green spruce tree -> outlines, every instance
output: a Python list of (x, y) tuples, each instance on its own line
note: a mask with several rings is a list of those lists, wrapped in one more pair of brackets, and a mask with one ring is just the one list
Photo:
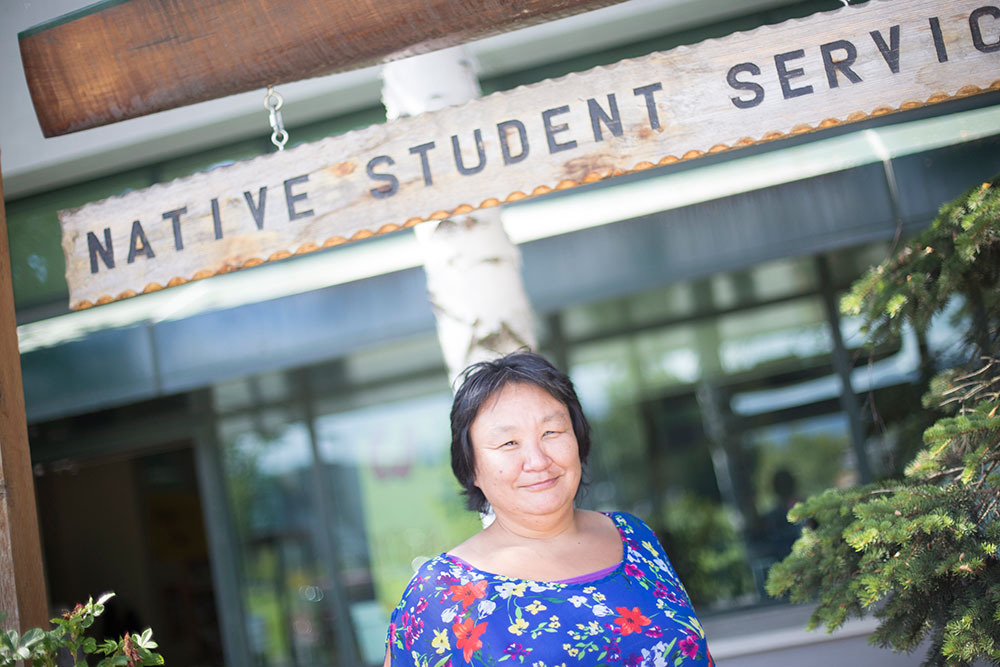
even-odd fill
[(819, 601), (808, 627), (823, 624), (832, 632), (849, 617), (873, 614), (880, 622), (870, 641), (880, 646), (910, 653), (929, 637), (926, 665), (967, 665), (978, 659), (1000, 666), (1000, 454), (1000, 175), (944, 206), (930, 228), (856, 282), (841, 303), (844, 313), (863, 317), (867, 339), (873, 346), (899, 334), (905, 323), (924, 332), (934, 317), (958, 307), (956, 318), (964, 332), (962, 364), (932, 378), (922, 404), (938, 418), (923, 434), (922, 448), (899, 479), (848, 489), (830, 489), (798, 504), (789, 513), (789, 519), (805, 526), (790, 555), (771, 569), (766, 588), (772, 596), (788, 596), (792, 602)]

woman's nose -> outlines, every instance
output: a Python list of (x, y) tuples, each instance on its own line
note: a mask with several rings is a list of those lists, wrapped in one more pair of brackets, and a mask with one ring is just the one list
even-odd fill
[(543, 470), (550, 465), (551, 459), (548, 455), (540, 439), (536, 439), (529, 443), (524, 447), (524, 469), (529, 471), (538, 470)]

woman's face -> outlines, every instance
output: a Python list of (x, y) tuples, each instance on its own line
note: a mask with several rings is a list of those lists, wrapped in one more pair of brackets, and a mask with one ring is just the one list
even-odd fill
[(509, 383), (484, 403), (471, 426), (470, 435), (475, 456), (475, 483), (482, 491), (498, 517), (525, 517), (551, 514), (572, 506), (580, 481), (582, 472), (578, 446), (568, 409), (544, 389), (530, 383)]

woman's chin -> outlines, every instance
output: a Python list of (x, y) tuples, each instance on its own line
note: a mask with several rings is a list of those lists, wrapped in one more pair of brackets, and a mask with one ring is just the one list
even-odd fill
[(563, 494), (554, 495), (554, 494), (535, 493), (523, 499), (519, 506), (511, 510), (507, 516), (525, 515), (533, 517), (558, 516), (573, 509), (574, 497)]

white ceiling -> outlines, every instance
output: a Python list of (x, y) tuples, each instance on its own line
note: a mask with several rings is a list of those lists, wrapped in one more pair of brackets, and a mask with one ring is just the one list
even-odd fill
[[(0, 161), (6, 200), (235, 140), (271, 133), (263, 106), (263, 91), (249, 92), (55, 138), (44, 139), (35, 117), (22, 69), (17, 43), (18, 32), (91, 4), (80, 0), (0, 0), (0, 90), (4, 91), (0, 124)], [(475, 42), (469, 47), (486, 77), (662, 34), (727, 17), (794, 2), (789, 0), (631, 0), (625, 3)], [(278, 88), (285, 100), (283, 117), (294, 139), (294, 126), (379, 103), (378, 68), (367, 68), (284, 85)]]

